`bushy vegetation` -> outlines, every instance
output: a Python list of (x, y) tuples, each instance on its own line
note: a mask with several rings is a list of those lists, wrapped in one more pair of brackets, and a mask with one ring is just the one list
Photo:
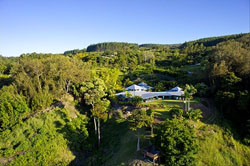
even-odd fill
[(35, 117), (30, 118), (24, 122), (17, 125), (10, 130), (6, 130), (1, 133), (1, 140), (0, 144), (1, 152), (1, 163), (8, 165), (51, 165), (68, 165), (75, 159), (74, 152), (78, 149), (84, 149), (84, 146), (89, 147), (86, 140), (88, 136), (88, 132), (85, 126), (87, 123), (86, 118), (81, 115), (74, 119), (70, 123), (69, 118), (69, 114), (67, 110), (55, 109)]
[(200, 120), (202, 117), (202, 113), (200, 109), (194, 109), (196, 110), (191, 110), (185, 113), (187, 114), (185, 116), (189, 119), (196, 121)]
[(175, 166), (184, 165), (194, 165), (195, 159), (195, 155), (198, 151), (198, 146), (195, 134), (194, 129), (188, 125), (188, 123), (184, 120), (179, 120), (175, 118), (171, 120), (167, 120), (161, 124), (160, 128), (157, 130), (155, 139), (155, 143), (156, 145), (160, 150), (162, 158), (163, 159), (165, 164), (170, 165), (177, 165)]
[(14, 87), (12, 86), (8, 86), (10, 87), (5, 87), (0, 90), (0, 124), (1, 124), (0, 128), (2, 131), (11, 127), (17, 123), (22, 121), (23, 118), (28, 114), (30, 110), (27, 104), (26, 103), (24, 96), (18, 94), (14, 91)]
[[(146, 128), (158, 128), (153, 125), (158, 115), (149, 114), (145, 112), (135, 111), (130, 118), (122, 115), (117, 119), (122, 123), (118, 124), (114, 111), (121, 106), (114, 94), (123, 91), (125, 87), (134, 83), (145, 82), (149, 85), (155, 87), (155, 91), (164, 91), (179, 85), (185, 90), (186, 107), (182, 101), (169, 102), (163, 101), (141, 104), (142, 100), (139, 96), (121, 104), (131, 108), (147, 106), (154, 112), (160, 113), (160, 121), (165, 120), (160, 126), (157, 138), (164, 143), (158, 146), (165, 156), (164, 161), (169, 164), (176, 163), (180, 165), (195, 164), (201, 165), (203, 164), (212, 165), (199, 151), (197, 155), (202, 159), (195, 163), (196, 143), (197, 140), (203, 152), (207, 142), (221, 141), (226, 152), (217, 147), (209, 149), (208, 156), (219, 151), (219, 157), (227, 160), (231, 157), (234, 161), (225, 161), (230, 165), (246, 165), (247, 160), (243, 157), (230, 153), (227, 159), (223, 158), (223, 154), (233, 149), (233, 153), (238, 151), (243, 155), (248, 155), (249, 148), (241, 143), (249, 144), (250, 132), (249, 127), (250, 114), (249, 109), (250, 105), (250, 33), (225, 36), (202, 39), (185, 43), (181, 45), (137, 44), (112, 42), (92, 45), (85, 49), (81, 49), (66, 51), (62, 54), (39, 54), (35, 53), (25, 54), (15, 58), (0, 57), (0, 164), (13, 165), (67, 165), (71, 164), (76, 165), (83, 164), (101, 165), (113, 157), (104, 152), (111, 152), (119, 146), (119, 141), (115, 141), (108, 135), (112, 135), (112, 127), (123, 127), (128, 130), (127, 120), (130, 120), (130, 129)], [(192, 128), (189, 123), (199, 124), (202, 112), (198, 109), (188, 109), (193, 106), (192, 96), (215, 101), (220, 114), (230, 122), (229, 129), (233, 128), (239, 142), (230, 140), (225, 144), (221, 138), (232, 139), (231, 135), (225, 136), (228, 132), (220, 131), (207, 139), (202, 138), (200, 129), (196, 138)], [(70, 104), (63, 100), (65, 95), (74, 96)], [(217, 159), (213, 164), (218, 166), (223, 159)], [(171, 140), (176, 140), (179, 146), (175, 146)], [(108, 140), (112, 140), (115, 145), (110, 145)], [(188, 142), (183, 141), (178, 138), (185, 138)], [(171, 135), (174, 130), (183, 132), (177, 132)], [(117, 136), (123, 133), (116, 131)], [(172, 145), (168, 147), (163, 144)], [(161, 102), (161, 106), (156, 105)], [(137, 123), (139, 118), (141, 123)]]
[(250, 59), (250, 49), (249, 45), (250, 41), (249, 35), (245, 35), (237, 40), (228, 41), (218, 44), (213, 50), (213, 56), (210, 57), (210, 70), (211, 76), (210, 81), (211, 87), (213, 87), (214, 93), (218, 106), (225, 116), (234, 122), (240, 128), (243, 135), (248, 135), (250, 134), (247, 130), (247, 121), (250, 117), (249, 107), (250, 99), (249, 93)]

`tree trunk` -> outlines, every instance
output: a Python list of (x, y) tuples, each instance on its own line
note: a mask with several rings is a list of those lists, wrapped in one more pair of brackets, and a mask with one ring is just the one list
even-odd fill
[(138, 137), (137, 146), (137, 151), (140, 151), (140, 133), (138, 128), (137, 130), (137, 139)]
[(153, 128), (153, 123), (152, 121), (151, 128), (151, 137), (154, 137)]
[[(93, 117), (94, 123), (95, 135), (97, 134), (97, 130), (96, 119), (97, 118)], [(94, 111), (94, 104), (92, 102), (91, 106), (92, 104), (92, 108)]]
[(68, 93), (71, 82), (70, 79), (68, 82), (66, 79), (66, 93)]
[(187, 100), (185, 98), (184, 105), (184, 111), (187, 112)]
[(39, 91), (43, 89), (42, 88), (40, 81), (40, 75), (41, 77), (40, 73), (38, 76), (37, 74), (37, 78), (39, 87)]
[(185, 111), (185, 100), (183, 101), (184, 107), (184, 113)]
[(190, 99), (188, 99), (188, 112), (190, 109)]
[(100, 146), (100, 138), (101, 140), (100, 135), (100, 118), (98, 118), (98, 146)]
[(94, 116), (93, 120), (94, 118), (94, 124), (95, 134), (97, 134), (97, 127), (96, 122), (96, 118)]

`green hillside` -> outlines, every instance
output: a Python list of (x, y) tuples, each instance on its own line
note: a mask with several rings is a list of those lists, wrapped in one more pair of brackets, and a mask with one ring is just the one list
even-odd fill
[[(222, 118), (219, 113), (215, 110), (208, 110), (213, 108), (208, 108), (202, 104), (194, 100), (191, 106), (196, 107), (198, 106), (203, 109), (204, 117), (201, 121), (196, 122), (191, 120), (189, 122), (195, 129), (196, 134), (198, 138), (199, 151), (196, 157), (196, 165), (200, 166), (201, 165), (211, 166), (215, 165), (222, 166), (227, 165), (231, 166), (238, 165), (247, 165), (250, 161), (249, 157), (250, 153), (250, 147), (242, 144), (239, 140), (239, 137), (225, 119)], [(139, 163), (145, 165), (151, 166), (152, 164), (148, 162), (145, 162), (141, 153), (136, 151), (136, 133), (127, 130), (120, 139), (119, 149), (115, 153), (106, 163), (106, 165), (135, 165)], [(155, 101), (144, 104), (149, 107), (156, 108), (153, 110), (159, 113), (156, 117), (156, 120), (159, 119), (163, 120), (170, 117), (170, 112), (171, 108), (176, 107), (182, 107), (183, 103), (179, 102), (178, 104), (173, 100), (166, 100), (162, 101)], [(142, 146), (145, 147), (151, 143), (150, 136), (148, 131), (144, 131), (145, 136), (142, 141)]]
[(1, 133), (1, 139), (0, 146), (1, 152), (0, 163), (4, 165), (52, 165), (68, 165), (71, 163), (73, 163), (76, 158), (76, 153), (80, 146), (84, 146), (86, 140), (83, 138), (88, 136), (88, 132), (85, 126), (87, 124), (87, 120), (85, 116), (81, 115), (73, 108), (72, 101), (65, 101), (65, 98), (62, 105), (56, 103), (55, 105), (44, 110), (40, 113), (31, 116), (21, 123), (13, 127), (12, 130), (6, 130)]
[[(142, 151), (150, 147), (155, 147), (151, 152), (161, 159), (155, 161), (160, 165), (203, 165), (212, 166), (249, 165), (250, 143), (250, 33), (207, 38), (186, 42), (181, 45), (147, 44), (140, 45), (131, 43), (115, 42), (100, 43), (92, 45), (87, 48), (66, 51), (62, 54), (27, 53), (15, 58), (0, 57), (0, 165), (108, 165), (153, 165), (150, 157), (144, 158)], [(117, 93), (125, 91), (125, 87), (142, 82), (154, 88), (148, 91), (167, 93), (165, 92), (177, 86), (184, 91), (182, 96), (172, 96), (167, 99), (159, 96), (149, 100), (126, 92), (124, 97), (114, 95)]]

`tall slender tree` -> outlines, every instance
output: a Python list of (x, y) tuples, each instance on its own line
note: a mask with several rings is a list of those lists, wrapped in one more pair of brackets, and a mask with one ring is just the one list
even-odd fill
[(100, 119), (105, 119), (107, 116), (107, 107), (108, 109), (110, 103), (109, 100), (108, 100), (104, 97), (107, 96), (105, 83), (104, 82), (103, 80), (95, 77), (91, 81), (80, 83), (82, 84), (74, 85), (73, 88), (73, 92), (76, 96), (81, 97), (82, 97), (87, 105), (91, 105), (91, 113), (93, 118), (95, 134), (98, 135), (98, 143), (100, 146)]
[(131, 116), (129, 116), (128, 120), (130, 124), (130, 129), (134, 131), (137, 131), (137, 151), (140, 151), (140, 129), (143, 127), (145, 127), (149, 125), (150, 123), (150, 116), (147, 115), (146, 111), (139, 109), (133, 111)]
[(194, 94), (198, 91), (193, 87), (195, 86), (186, 84), (184, 91), (185, 100), (185, 104), (187, 101), (187, 111), (189, 111), (190, 107), (190, 99), (192, 99)]
[(100, 147), (101, 139), (101, 132), (100, 127), (101, 129), (101, 123), (100, 121), (101, 119), (106, 120), (107, 118), (108, 108), (110, 104), (110, 101), (106, 99), (104, 99), (99, 101), (98, 102), (94, 110), (92, 110), (92, 114), (97, 120), (97, 130), (98, 140), (98, 144)]

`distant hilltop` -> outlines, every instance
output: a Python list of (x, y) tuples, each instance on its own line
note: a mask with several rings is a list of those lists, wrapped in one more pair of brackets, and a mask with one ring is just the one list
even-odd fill
[(248, 33), (243, 33), (239, 34), (228, 35), (213, 37), (203, 38), (196, 40), (186, 42), (178, 44), (152, 44), (154, 43), (142, 44), (140, 45), (136, 43), (116, 42), (106, 42), (94, 44), (89, 45), (86, 49), (77, 49), (65, 51), (64, 54), (75, 54), (81, 52), (94, 52), (113, 51), (130, 49), (136, 50), (141, 48), (150, 49), (173, 48), (184, 48), (191, 45), (196, 45), (196, 44), (200, 45), (201, 44), (205, 46), (214, 46), (219, 43), (225, 41), (235, 39), (237, 39), (245, 35), (250, 34)]
[(91, 45), (87, 47), (87, 52), (97, 52), (109, 50), (118, 50), (127, 48), (134, 49), (138, 49), (139, 47), (139, 45), (134, 43), (117, 42), (103, 42), (105, 43), (100, 43)]

